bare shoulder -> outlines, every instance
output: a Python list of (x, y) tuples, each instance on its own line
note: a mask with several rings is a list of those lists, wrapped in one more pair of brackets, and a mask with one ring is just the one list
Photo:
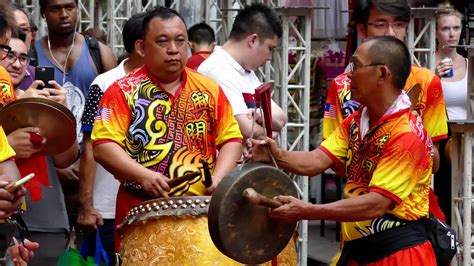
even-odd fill
[(104, 71), (107, 71), (116, 67), (117, 65), (117, 61), (115, 56), (111, 48), (101, 42), (98, 42), (102, 61), (104, 69)]

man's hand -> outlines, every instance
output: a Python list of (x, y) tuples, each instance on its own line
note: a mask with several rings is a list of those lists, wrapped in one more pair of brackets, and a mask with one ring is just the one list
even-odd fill
[(86, 230), (91, 230), (89, 231), (97, 230), (97, 226), (101, 226), (105, 223), (103, 223), (103, 219), (99, 212), (92, 206), (82, 206), (79, 210), (77, 221), (78, 224)]
[(209, 187), (205, 189), (205, 195), (212, 195), (212, 194), (215, 190), (222, 179), (223, 178), (219, 178), (214, 176), (212, 178), (212, 185)]
[(247, 149), (243, 155), (245, 160), (249, 160), (257, 162), (264, 162), (268, 163), (271, 162), (271, 153), (276, 153), (279, 149), (277, 143), (272, 139), (267, 137), (263, 140), (247, 139)]
[[(13, 180), (10, 181), (6, 176), (0, 176), (1, 181), (0, 182), (0, 219), (5, 219), (9, 217), (16, 212), (21, 205), (23, 201), (23, 197), (27, 191), (22, 187), (13, 192), (9, 192), (4, 188), (11, 182), (13, 182)], [(2, 181), (7, 180), (9, 181)]]
[(79, 182), (79, 164), (80, 160), (78, 160), (72, 164), (68, 167), (63, 169), (56, 168), (58, 175), (59, 178), (64, 182)]
[(49, 92), (46, 90), (39, 90), (36, 88), (40, 85), (44, 86), (45, 85), (42, 81), (38, 80), (35, 80), (30, 86), (29, 88), (19, 95), (19, 97), (20, 99), (25, 98), (46, 98), (49, 96)]
[(159, 197), (168, 197), (167, 193), (170, 189), (169, 185), (168, 184), (169, 179), (163, 175), (157, 172), (153, 172), (150, 176), (148, 176), (140, 181), (139, 183), (148, 194), (152, 196)]
[(35, 242), (29, 241), (27, 238), (22, 245), (18, 243), (18, 241), (13, 236), (14, 245), (10, 247), (9, 247), (8, 251), (13, 261), (15, 266), (22, 266), (27, 265), (28, 261), (34, 256), (34, 250), (38, 249), (39, 248), (39, 244)]
[(52, 87), (51, 89), (50, 87), (43, 89), (48, 92), (49, 96), (47, 96), (47, 98), (56, 102), (63, 105), (63, 106), (67, 107), (67, 97), (66, 90), (55, 81), (53, 80), (52, 80), (48, 83), (53, 86)]
[(22, 159), (29, 158), (35, 153), (39, 152), (41, 149), (41, 145), (44, 145), (46, 142), (46, 138), (43, 139), (40, 145), (33, 144), (30, 139), (31, 134), (39, 134), (40, 129), (35, 127), (26, 127), (24, 128), (20, 128), (10, 133), (7, 137), (10, 145), (14, 150), (16, 154), (16, 157)]
[(298, 199), (291, 196), (278, 196), (274, 198), (284, 204), (284, 205), (270, 211), (270, 218), (278, 220), (287, 223), (293, 223), (303, 219), (305, 219), (305, 213), (306, 209), (310, 204)]

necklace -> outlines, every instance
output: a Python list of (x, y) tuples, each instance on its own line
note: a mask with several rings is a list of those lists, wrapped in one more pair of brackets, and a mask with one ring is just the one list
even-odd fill
[(62, 85), (66, 84), (65, 83), (66, 75), (66, 68), (68, 60), (69, 57), (73, 49), (76, 35), (75, 31), (74, 33), (73, 39), (71, 45), (71, 46), (66, 56), (65, 63), (64, 61), (64, 66), (61, 66), (61, 65), (54, 56), (51, 49), (50, 40), (49, 36), (48, 34), (47, 41), (48, 49), (51, 56), (56, 66), (62, 70), (63, 74), (62, 81)]

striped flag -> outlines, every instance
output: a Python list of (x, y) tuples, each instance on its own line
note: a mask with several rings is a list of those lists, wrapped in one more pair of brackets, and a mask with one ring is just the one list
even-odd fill
[(324, 117), (335, 119), (336, 119), (336, 107), (334, 105), (327, 103), (326, 102), (325, 107)]
[(103, 106), (99, 108), (95, 117), (95, 120), (98, 121), (103, 121), (107, 123), (108, 123), (110, 122), (110, 118), (112, 114), (113, 110), (110, 108), (108, 108)]

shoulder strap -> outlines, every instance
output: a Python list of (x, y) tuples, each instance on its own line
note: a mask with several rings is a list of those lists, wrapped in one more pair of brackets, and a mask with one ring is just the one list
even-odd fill
[(100, 47), (97, 39), (93, 37), (87, 36), (85, 36), (85, 40), (87, 45), (88, 46), (90, 55), (97, 69), (99, 75), (100, 74), (104, 72), (100, 51)]

